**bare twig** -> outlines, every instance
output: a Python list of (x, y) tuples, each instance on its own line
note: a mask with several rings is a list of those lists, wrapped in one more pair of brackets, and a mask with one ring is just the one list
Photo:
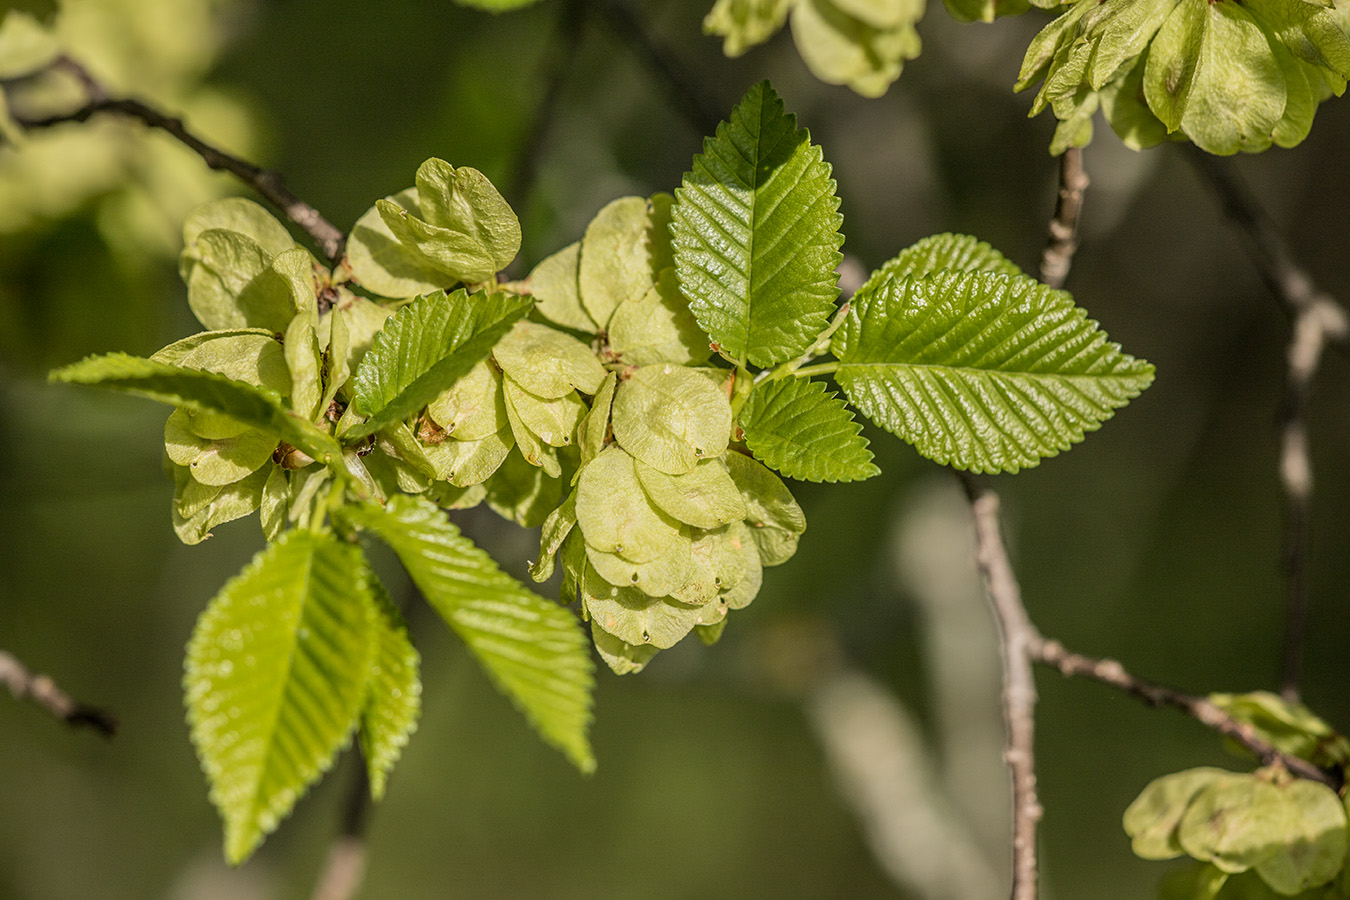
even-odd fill
[(88, 727), (108, 737), (114, 736), (118, 728), (118, 721), (107, 711), (77, 702), (59, 688), (49, 676), (32, 674), (18, 659), (8, 652), (0, 651), (0, 684), (7, 686), (16, 699), (30, 699), (57, 718), (73, 726)]
[(1329, 343), (1344, 346), (1350, 336), (1350, 318), (1342, 305), (1316, 285), (1307, 271), (1296, 262), (1285, 238), (1227, 161), (1188, 146), (1188, 160), (1208, 181), (1221, 200), (1226, 215), (1241, 229), (1260, 275), (1291, 317), (1291, 335), (1288, 347), (1285, 391), (1279, 418), (1280, 438), (1279, 478), (1284, 496), (1284, 535), (1282, 562), (1286, 583), (1286, 624), (1282, 655), (1281, 692), (1287, 699), (1297, 700), (1309, 602), (1306, 583), (1306, 573), (1313, 487), (1313, 472), (1308, 449), (1306, 421), (1312, 385), (1323, 354)]
[(1040, 275), (1042, 282), (1056, 289), (1062, 288), (1068, 276), (1077, 247), (1077, 238), (1085, 191), (1089, 184), (1089, 179), (1084, 168), (1082, 148), (1070, 147), (1060, 158), (1059, 186), (1055, 211), (1048, 228), (1048, 240), (1042, 256)]
[(364, 880), (367, 854), (365, 833), (368, 825), (371, 803), (370, 788), (365, 761), (358, 744), (353, 755), (355, 773), (347, 787), (339, 832), (330, 846), (324, 867), (320, 873), (310, 900), (348, 900), (356, 896)]
[[(149, 127), (164, 131), (199, 155), (209, 168), (229, 172), (251, 187), (309, 235), (329, 261), (335, 263), (341, 258), (346, 236), (313, 207), (301, 200), (288, 189), (279, 173), (267, 170), (215, 147), (188, 131), (182, 120), (164, 113), (136, 99), (110, 97), (103, 86), (78, 62), (63, 56), (50, 63), (45, 71), (63, 71), (75, 77), (85, 91), (85, 103), (76, 109), (50, 116), (28, 116), (19, 109), (11, 108), (10, 117), (23, 129), (36, 130), (73, 122), (84, 122), (96, 115), (106, 113), (136, 120)], [(29, 78), (40, 76), (40, 71), (30, 74)]]
[(1043, 811), (1037, 795), (1034, 743), (1034, 711), (1037, 697), (1031, 663), (1036, 645), (1043, 640), (1027, 615), (1021, 599), (1020, 588), (1011, 567), (1001, 533), (998, 496), (967, 477), (962, 479), (970, 499), (976, 534), (976, 561), (983, 575), (1001, 638), (1004, 676), (1003, 705), (1008, 732), (1005, 756), (1012, 778), (1013, 802), (1013, 861), (1012, 900), (1034, 900), (1037, 896), (1038, 867), (1036, 839), (1038, 823)]
[(641, 61), (658, 79), (664, 87), (668, 100), (692, 127), (704, 135), (712, 135), (722, 118), (695, 76), (666, 48), (652, 36), (625, 0), (596, 0), (591, 5), (618, 35), (625, 46), (633, 50)]

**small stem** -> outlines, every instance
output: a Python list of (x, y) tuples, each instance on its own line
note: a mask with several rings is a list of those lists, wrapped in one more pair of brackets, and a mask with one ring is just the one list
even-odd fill
[(1077, 238), (1085, 191), (1089, 184), (1089, 179), (1084, 168), (1082, 148), (1070, 147), (1060, 158), (1059, 187), (1055, 212), (1049, 224), (1049, 237), (1043, 253), (1040, 270), (1041, 281), (1053, 288), (1061, 289), (1067, 279), (1077, 247)]
[(73, 726), (88, 727), (109, 738), (114, 736), (118, 729), (117, 719), (107, 711), (77, 702), (59, 688), (49, 676), (32, 674), (18, 659), (8, 652), (0, 651), (0, 683), (6, 686), (16, 699), (29, 699), (55, 717)]
[(777, 380), (794, 374), (806, 364), (826, 351), (833, 336), (843, 324), (851, 308), (851, 303), (846, 301), (839, 307), (829, 323), (802, 355), (773, 369), (760, 372), (755, 378), (756, 382), (766, 380)]
[(835, 361), (798, 368), (789, 372), (785, 372), (780, 375), (774, 376), (774, 380), (780, 377), (785, 377), (789, 375), (800, 378), (803, 377), (811, 377), (817, 375), (825, 375), (834, 373), (840, 365), (838, 361)]
[(25, 78), (38, 77), (46, 71), (64, 71), (74, 76), (85, 90), (87, 101), (78, 108), (64, 113), (42, 117), (29, 117), (11, 107), (11, 119), (25, 129), (36, 130), (73, 122), (83, 123), (97, 114), (108, 113), (136, 120), (149, 127), (164, 131), (195, 152), (210, 169), (226, 171), (234, 175), (279, 209), (310, 236), (330, 262), (335, 264), (341, 259), (346, 238), (343, 232), (330, 223), (313, 207), (301, 200), (287, 188), (280, 174), (260, 167), (211, 145), (188, 130), (181, 119), (166, 114), (136, 99), (110, 97), (103, 86), (82, 65), (70, 58), (63, 56)]

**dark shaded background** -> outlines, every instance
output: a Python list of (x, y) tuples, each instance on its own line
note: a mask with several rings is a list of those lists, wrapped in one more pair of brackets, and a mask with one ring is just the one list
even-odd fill
[[(987, 708), (945, 709), (932, 691), (936, 669), (986, 671), (991, 651), (983, 631), (934, 659), (928, 621), (898, 569), (897, 536), (925, 498), (951, 488), (949, 476), (886, 434), (871, 435), (884, 475), (861, 485), (799, 487), (810, 526), (795, 560), (767, 574), (760, 597), (711, 651), (687, 641), (634, 678), (600, 673), (594, 736), (600, 773), (586, 780), (539, 743), (436, 620), (414, 614), (414, 637), (423, 655), (424, 719), (372, 821), (368, 898), (855, 898), (904, 896), (876, 867), (794, 690), (776, 675), (800, 633), (833, 635), (848, 662), (884, 681), (928, 731), (944, 780), (959, 794), (999, 764), (941, 743), (963, 717), (987, 722)], [(0, 646), (123, 720), (115, 741), (68, 731), (33, 707), (0, 697), (0, 898), (306, 897), (333, 831), (352, 762), (344, 759), (244, 869), (230, 873), (219, 860), (219, 826), (186, 735), (179, 688), (182, 650), (197, 613), (262, 543), (255, 519), (224, 526), (205, 546), (182, 548), (169, 528), (170, 481), (160, 473), (162, 407), (44, 382), (45, 367), (113, 349), (145, 354), (193, 329), (170, 259), (130, 273), (86, 220), (74, 217), (0, 239), (0, 549)], [(1125, 349), (1158, 365), (1156, 385), (1073, 452), (1018, 475), (996, 478), (1027, 604), (1043, 631), (1084, 652), (1119, 657), (1135, 672), (1201, 692), (1274, 687), (1282, 625), (1275, 417), (1281, 391), (1286, 323), (1210, 194), (1175, 146), (1136, 155), (1099, 124), (1081, 249), (1067, 286)], [(284, 0), (230, 13), (230, 42), (210, 83), (246, 100), (260, 123), (265, 161), (340, 227), (348, 227), (375, 199), (407, 186), (419, 162), (433, 155), (484, 170), (515, 202), (525, 227), (525, 266), (561, 247), (611, 198), (675, 188), (704, 134), (669, 102), (667, 90), (594, 2), (571, 36), (556, 0), (498, 18), (439, 3)], [(926, 49), (886, 97), (872, 102), (814, 81), (785, 35), (733, 62), (697, 27), (708, 2), (649, 2), (631, 8), (723, 116), (751, 83), (768, 76), (835, 166), (849, 251), (871, 268), (921, 236), (946, 229), (976, 234), (1034, 270), (1052, 206), (1057, 165), (1046, 153), (1053, 121), (1024, 118), (1031, 98), (1008, 89), (1040, 14), (989, 25), (958, 25), (934, 5), (921, 27)], [(1047, 897), (1147, 897), (1166, 866), (1134, 860), (1118, 822), (1123, 808), (1151, 777), (1197, 764), (1241, 765), (1198, 725), (1087, 684), (1040, 673), (1039, 741)], [(1345, 642), (1350, 632), (1350, 476), (1350, 379), (1344, 355), (1331, 354), (1319, 379), (1310, 420), (1317, 481), (1305, 698), (1334, 725), (1350, 729)], [(1348, 297), (1350, 102), (1330, 101), (1302, 147), (1234, 160), (1324, 288)], [(965, 807), (996, 866), (1004, 800), (999, 785)], [(476, 518), (469, 527), (517, 566), (534, 555), (529, 534)], [(536, 117), (551, 69), (567, 71), (546, 127)]]

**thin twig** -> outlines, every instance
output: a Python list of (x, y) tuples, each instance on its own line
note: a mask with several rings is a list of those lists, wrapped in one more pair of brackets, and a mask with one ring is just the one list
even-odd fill
[[(146, 126), (164, 131), (199, 155), (210, 169), (229, 172), (251, 187), (309, 235), (330, 262), (335, 263), (341, 258), (346, 236), (314, 208), (300, 199), (287, 188), (280, 174), (260, 167), (211, 145), (188, 130), (181, 119), (166, 114), (136, 99), (111, 97), (103, 86), (78, 62), (64, 56), (58, 58), (45, 68), (51, 71), (63, 71), (74, 76), (84, 89), (87, 101), (76, 109), (50, 116), (28, 116), (18, 109), (10, 108), (11, 119), (24, 129), (37, 130), (73, 122), (82, 123), (99, 114), (108, 113), (140, 121)], [(40, 76), (41, 70), (27, 77)]]
[(18, 659), (8, 652), (0, 651), (0, 684), (7, 686), (16, 699), (30, 699), (55, 717), (73, 726), (88, 727), (107, 737), (115, 736), (118, 728), (117, 719), (107, 711), (77, 702), (59, 688), (49, 676), (32, 674)]
[(1035, 645), (1041, 640), (1022, 603), (1019, 585), (1012, 569), (1002, 538), (998, 495), (977, 485), (968, 477), (962, 477), (973, 512), (976, 537), (976, 561), (984, 577), (1001, 639), (1004, 677), (1003, 706), (1008, 731), (1005, 758), (1012, 777), (1013, 859), (1012, 900), (1036, 900), (1038, 887), (1037, 827), (1043, 811), (1038, 799), (1034, 743), (1034, 714), (1037, 696), (1031, 662)]
[(1330, 343), (1344, 347), (1350, 335), (1350, 316), (1336, 299), (1320, 289), (1294, 258), (1287, 241), (1228, 161), (1189, 147), (1187, 159), (1205, 177), (1219, 197), (1226, 215), (1239, 227), (1262, 278), (1278, 298), (1291, 320), (1285, 389), (1279, 417), (1280, 444), (1279, 477), (1284, 498), (1284, 532), (1282, 563), (1286, 584), (1286, 621), (1280, 682), (1282, 695), (1291, 700), (1298, 699), (1309, 602), (1306, 575), (1314, 474), (1308, 449), (1306, 421), (1312, 386), (1324, 351)]
[(1083, 165), (1082, 148), (1072, 147), (1063, 153), (1060, 159), (1059, 186), (1055, 211), (1048, 228), (1049, 237), (1042, 256), (1040, 275), (1042, 282), (1056, 289), (1064, 287), (1077, 247), (1077, 237), (1085, 192), (1090, 182)]
[(595, 0), (589, 6), (593, 7), (617, 33), (622, 44), (636, 53), (640, 61), (655, 75), (664, 87), (668, 100), (681, 114), (691, 126), (704, 135), (712, 135), (723, 117), (716, 111), (718, 107), (701, 87), (698, 79), (664, 46), (653, 37), (625, 0)]

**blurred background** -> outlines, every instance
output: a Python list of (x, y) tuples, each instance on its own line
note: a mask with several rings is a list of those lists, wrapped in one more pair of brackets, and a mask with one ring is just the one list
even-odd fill
[[(1008, 824), (994, 635), (971, 564), (967, 516), (953, 477), (885, 433), (869, 433), (884, 475), (859, 485), (794, 485), (810, 524), (794, 560), (767, 573), (762, 594), (711, 650), (686, 640), (634, 677), (599, 672), (594, 740), (600, 771), (584, 779), (535, 738), (433, 615), (410, 614), (423, 662), (424, 718), (371, 821), (367, 898), (992, 898), (1005, 894)], [(609, 199), (674, 189), (709, 128), (753, 83), (768, 76), (835, 167), (849, 252), (870, 269), (923, 235), (948, 230), (978, 235), (1034, 271), (1054, 201), (1057, 164), (1046, 152), (1054, 120), (1025, 118), (1032, 98), (1009, 89), (1042, 13), (987, 25), (958, 25), (935, 3), (920, 27), (925, 50), (882, 100), (865, 100), (809, 76), (787, 34), (730, 62), (698, 27), (709, 0), (548, 1), (502, 17), (416, 0), (69, 0), (56, 26), (70, 50), (113, 88), (181, 114), (204, 137), (283, 172), (291, 188), (344, 230), (378, 198), (408, 186), (420, 161), (432, 155), (485, 171), (516, 206), (526, 232), (519, 273), (572, 240)], [(44, 382), (46, 369), (98, 351), (146, 353), (195, 330), (174, 268), (180, 220), (199, 201), (243, 189), (164, 136), (114, 121), (58, 128), (0, 152), (0, 647), (122, 721), (114, 741), (64, 727), (33, 706), (0, 694), (0, 899), (137, 898), (273, 900), (309, 896), (355, 772), (346, 757), (243, 868), (221, 862), (220, 828), (187, 738), (179, 686), (184, 645), (200, 609), (263, 543), (254, 517), (222, 527), (201, 547), (181, 547), (170, 526), (171, 481), (161, 473), (162, 406)], [(1070, 454), (995, 480), (1027, 606), (1044, 632), (1085, 653), (1118, 657), (1134, 672), (1197, 692), (1275, 688), (1283, 615), (1275, 428), (1288, 326), (1208, 189), (1174, 145), (1134, 154), (1102, 124), (1085, 157), (1090, 178), (1081, 247), (1067, 286), (1117, 342), (1158, 366), (1155, 386)], [(1245, 766), (1199, 725), (1092, 685), (1041, 672), (1038, 740), (1045, 896), (1110, 900), (1151, 896), (1167, 865), (1135, 860), (1118, 822), (1125, 806), (1152, 777), (1195, 765)], [(1316, 482), (1305, 700), (1335, 726), (1350, 729), (1350, 597), (1350, 368), (1333, 352), (1318, 379), (1310, 417)], [(1350, 101), (1329, 101), (1303, 146), (1234, 161), (1322, 287), (1350, 298)], [(535, 535), (480, 515), (465, 526), (518, 571), (536, 553)], [(678, 98), (653, 59), (674, 60), (689, 89)], [(25, 69), (0, 39), (0, 79)]]

